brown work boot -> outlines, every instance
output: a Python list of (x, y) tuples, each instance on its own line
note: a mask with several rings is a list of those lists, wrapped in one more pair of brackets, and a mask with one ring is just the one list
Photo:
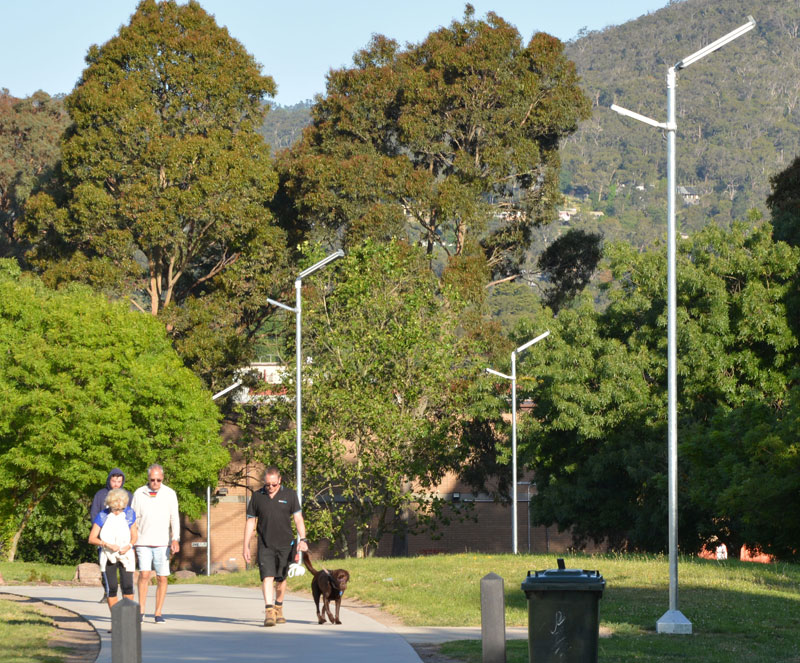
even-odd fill
[(283, 614), (282, 606), (275, 605), (276, 619), (276, 624), (285, 624), (286, 620)]
[(274, 607), (270, 607), (266, 609), (264, 624), (265, 628), (266, 627), (276, 626), (276, 611)]

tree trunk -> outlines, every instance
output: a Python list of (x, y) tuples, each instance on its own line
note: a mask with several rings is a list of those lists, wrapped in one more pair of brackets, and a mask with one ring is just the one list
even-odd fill
[(8, 555), (8, 561), (12, 562), (15, 561), (16, 554), (21, 536), (34, 510), (50, 490), (46, 490), (43, 495), (28, 506), (18, 528), (15, 532), (10, 543)]
[(464, 246), (466, 239), (466, 228), (465, 224), (461, 223), (458, 225), (457, 232), (456, 255), (460, 256), (462, 254)]
[(395, 525), (392, 540), (392, 548), (391, 555), (394, 557), (407, 557), (409, 553), (408, 551), (409, 535), (408, 531), (409, 509), (405, 508), (399, 511), (395, 517)]
[(14, 562), (18, 545), (22, 532), (24, 529), (24, 525), (18, 528), (11, 540), (8, 555), (8, 562)]
[(159, 310), (159, 300), (158, 281), (153, 267), (151, 265), (150, 276), (150, 285), (149, 290), (151, 311), (149, 312), (153, 315), (157, 315)]
[(343, 532), (339, 537), (339, 542), (341, 555), (345, 558), (350, 557), (350, 552), (348, 543), (346, 535)]

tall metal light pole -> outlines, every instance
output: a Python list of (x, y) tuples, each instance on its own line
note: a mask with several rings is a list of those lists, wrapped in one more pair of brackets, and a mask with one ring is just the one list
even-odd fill
[(295, 313), (296, 317), (296, 480), (298, 500), (302, 506), (302, 383), (301, 379), (302, 367), (302, 351), (301, 336), (302, 314), (301, 300), (302, 280), (331, 262), (344, 256), (344, 251), (339, 249), (300, 273), (295, 280), (296, 304), (294, 308), (268, 298), (267, 300), (270, 304)]
[(512, 375), (507, 375), (491, 369), (487, 368), (485, 372), (510, 380), (512, 384), (512, 490), (513, 497), (512, 504), (512, 549), (514, 554), (518, 554), (517, 491), (517, 437), (516, 412), (517, 408), (516, 391), (516, 357), (531, 346), (547, 337), (550, 333), (549, 329), (548, 331), (520, 346), (511, 352), (511, 357)]
[(670, 585), (669, 594), (669, 610), (657, 621), (657, 633), (692, 634), (692, 623), (678, 610), (677, 464), (677, 387), (676, 332), (676, 224), (675, 220), (676, 170), (675, 146), (676, 142), (676, 72), (699, 60), (754, 28), (756, 23), (752, 16), (748, 16), (748, 22), (717, 40), (692, 54), (667, 70), (667, 97), (668, 115), (666, 124), (615, 105), (610, 108), (619, 114), (631, 117), (647, 124), (667, 131), (668, 219), (668, 460), (668, 508)]

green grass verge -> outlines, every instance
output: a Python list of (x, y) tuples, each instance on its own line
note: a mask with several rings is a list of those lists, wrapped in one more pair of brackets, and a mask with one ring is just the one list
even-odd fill
[(6, 584), (15, 584), (37, 582), (47, 583), (72, 580), (76, 571), (76, 566), (62, 566), (49, 564), (18, 561), (12, 562), (0, 561), (0, 572)]
[[(708, 663), (729, 663), (741, 658), (757, 663), (800, 662), (800, 566), (787, 564), (764, 565), (732, 561), (719, 562), (690, 558), (682, 559), (679, 566), (680, 608), (693, 624), (692, 636), (656, 635), (655, 624), (668, 608), (668, 562), (664, 556), (629, 555), (565, 556), (567, 568), (599, 569), (606, 581), (606, 590), (599, 604), (600, 624), (611, 631), (611, 637), (599, 639), (600, 660), (606, 663), (617, 661), (702, 661)], [(325, 568), (345, 567), (353, 574), (346, 596), (380, 606), (409, 625), (432, 626), (480, 626), (480, 579), (492, 571), (505, 579), (506, 620), (507, 626), (527, 626), (528, 602), (520, 587), (529, 570), (556, 568), (556, 555), (529, 556), (461, 554), (414, 558), (384, 558), (325, 560)], [(441, 651), (457, 659), (478, 663), (481, 657), (481, 643), (464, 641), (445, 645)], [(250, 571), (196, 578), (195, 582), (216, 582), (258, 587), (257, 571)], [(527, 641), (509, 641), (508, 663), (527, 662)], [(309, 575), (289, 579), (289, 591), (309, 590)]]
[(32, 606), (0, 598), (0, 658), (0, 663), (57, 663), (63, 660), (62, 656), (55, 650), (48, 647), (47, 643), (55, 629), (51, 620), (38, 612)]
[[(655, 635), (655, 623), (668, 608), (668, 562), (663, 556), (630, 555), (564, 556), (568, 568), (599, 569), (606, 581), (606, 590), (599, 604), (600, 624), (611, 632), (611, 637), (600, 639), (600, 660), (606, 663), (617, 661), (696, 661), (723, 663), (745, 659), (750, 663), (800, 662), (800, 566), (788, 564), (761, 565), (730, 560), (723, 562), (684, 558), (679, 565), (680, 608), (693, 624), (692, 636)], [(480, 626), (480, 579), (492, 571), (505, 579), (506, 621), (507, 626), (527, 626), (528, 603), (520, 587), (529, 570), (556, 568), (556, 556), (462, 554), (412, 558), (384, 558), (325, 560), (325, 568), (346, 567), (353, 575), (346, 596), (376, 605), (411, 626)], [(193, 578), (190, 582), (259, 587), (257, 570)], [(449, 655), (465, 660), (480, 661), (480, 642), (462, 642), (442, 648), (457, 647)], [(527, 642), (511, 641), (508, 648), (509, 663), (527, 661)], [(289, 591), (309, 591), (310, 575), (289, 579)], [(9, 582), (7, 566), (0, 564), (0, 570)]]

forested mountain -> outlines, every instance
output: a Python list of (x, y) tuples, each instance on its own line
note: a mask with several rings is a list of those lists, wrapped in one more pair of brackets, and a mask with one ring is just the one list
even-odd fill
[(290, 147), (300, 139), (303, 128), (311, 122), (310, 110), (312, 105), (312, 101), (308, 100), (289, 106), (276, 105), (271, 107), (259, 132), (270, 146), (273, 154), (279, 150)]
[(663, 132), (610, 111), (612, 102), (661, 121), (666, 121), (666, 75), (668, 67), (746, 22), (748, 14), (757, 20), (756, 29), (677, 74), (677, 185), (699, 195), (699, 200), (689, 205), (678, 195), (678, 227), (691, 234), (711, 220), (726, 226), (733, 219), (744, 219), (752, 207), (764, 212), (770, 177), (787, 167), (800, 148), (800, 5), (797, 1), (755, 0), (744, 4), (736, 0), (684, 0), (622, 25), (588, 33), (568, 44), (566, 51), (582, 76), (582, 86), (593, 102), (592, 116), (562, 146), (562, 189), (592, 201), (592, 208), (604, 212), (603, 220), (591, 222), (609, 237), (624, 237), (639, 244), (662, 236), (665, 216), (666, 146)]

